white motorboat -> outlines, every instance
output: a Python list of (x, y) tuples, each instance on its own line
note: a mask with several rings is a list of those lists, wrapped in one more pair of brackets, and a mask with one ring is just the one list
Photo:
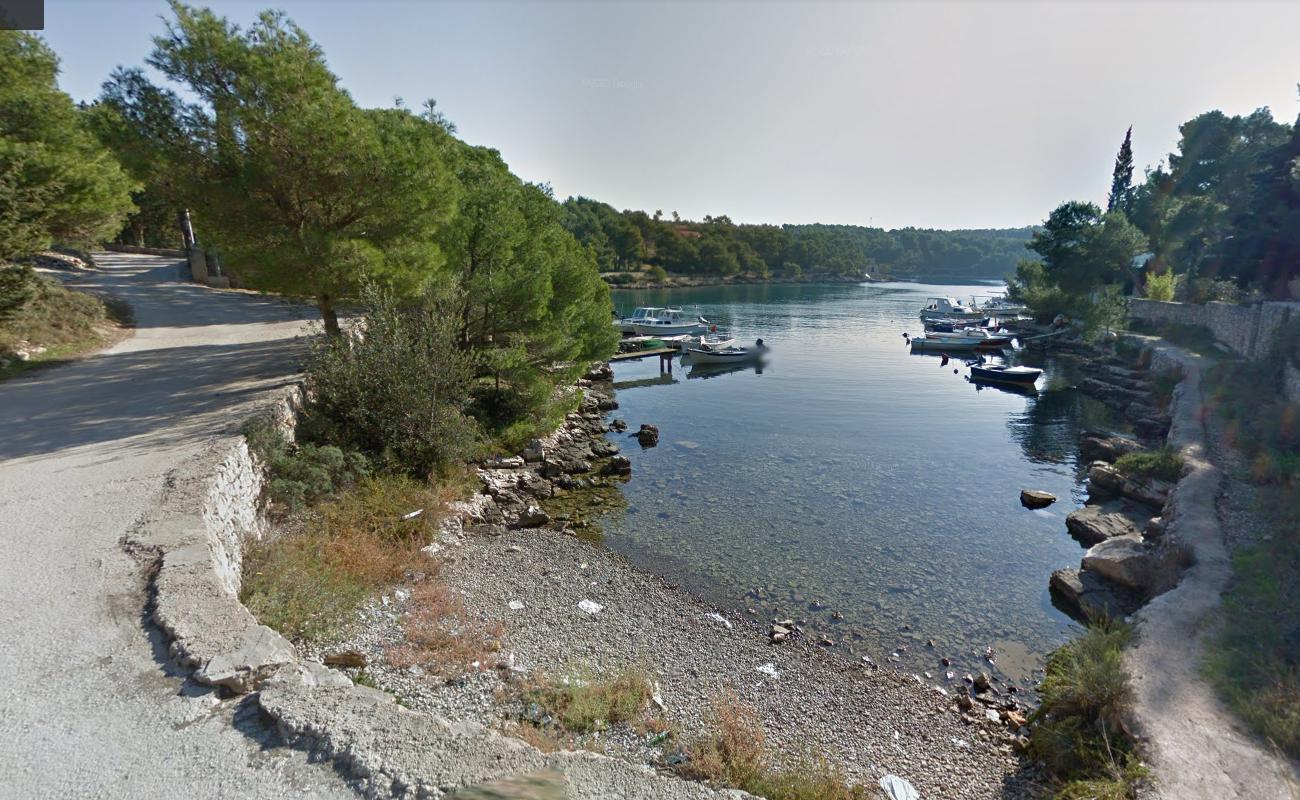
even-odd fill
[[(1004, 317), (1015, 317), (1028, 314), (1030, 310), (1027, 306), (1013, 302), (1005, 295), (995, 295), (988, 298), (982, 303), (972, 302), (973, 306), (989, 316)], [(974, 302), (977, 298), (972, 298)]]
[(740, 364), (756, 361), (767, 352), (768, 348), (764, 345), (762, 339), (758, 339), (753, 347), (741, 347), (729, 346), (721, 348), (712, 348), (706, 345), (697, 347), (693, 346), (686, 349), (686, 355), (690, 358), (692, 363), (697, 365)]
[(927, 299), (927, 305), (921, 310), (919, 315), (922, 320), (967, 320), (980, 319), (988, 315), (982, 310), (962, 304), (952, 297), (932, 297)]
[(974, 338), (956, 339), (936, 339), (927, 334), (923, 336), (909, 337), (908, 341), (913, 351), (930, 352), (951, 352), (974, 351), (980, 349), (991, 350), (1005, 348), (1008, 344), (993, 344), (988, 341)]
[(612, 324), (624, 334), (635, 334), (634, 325), (638, 322), (645, 322), (653, 318), (661, 309), (656, 307), (639, 307), (633, 310), (633, 314), (627, 317), (614, 319)]
[(707, 332), (709, 324), (704, 318), (697, 316), (693, 318), (674, 308), (662, 308), (658, 309), (637, 309), (655, 312), (639, 320), (635, 320), (630, 323), (633, 330), (637, 335), (664, 336), (672, 336), (686, 334), (701, 334)]
[(965, 328), (949, 332), (939, 331), (927, 331), (924, 337), (937, 341), (973, 342), (978, 346), (998, 347), (1012, 345), (1014, 334), (1004, 331), (990, 331), (979, 328)]
[(713, 333), (708, 335), (694, 336), (667, 337), (663, 339), (683, 352), (692, 347), (701, 349), (718, 350), (735, 346), (735, 337), (730, 335)]

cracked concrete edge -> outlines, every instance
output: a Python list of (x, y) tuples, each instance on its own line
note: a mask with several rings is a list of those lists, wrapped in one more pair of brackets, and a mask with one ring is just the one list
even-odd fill
[[(244, 542), (250, 537), (260, 537), (263, 525), (258, 505), (262, 486), (261, 470), (242, 435), (234, 431), (219, 437), (168, 474), (165, 491), (154, 509), (127, 537), (125, 546), (150, 561), (151, 618), (169, 638), (169, 653), (179, 664), (193, 670), (195, 680), (241, 693), (251, 691), (280, 666), (297, 660), (293, 646), (277, 632), (259, 623), (238, 599), (239, 573)], [(284, 427), (286, 435), (292, 435), (291, 422), (301, 401), (301, 388), (292, 387), (278, 392), (261, 412)]]
[[(149, 561), (152, 619), (169, 638), (169, 654), (200, 682), (240, 693), (255, 692), (259, 706), (273, 719), (286, 742), (329, 761), (367, 797), (437, 797), (487, 781), (548, 770), (562, 774), (568, 797), (578, 800), (602, 798), (692, 800), (752, 797), (742, 792), (723, 790), (659, 774), (644, 766), (585, 751), (544, 754), (531, 745), (473, 724), (454, 724), (401, 707), (390, 694), (354, 684), (347, 676), (318, 662), (303, 661), (289, 640), (257, 621), (238, 598), (243, 542), (264, 532), (259, 506), (263, 474), (243, 435), (232, 430), (172, 471), (158, 506), (126, 539), (126, 547)], [(303, 398), (301, 386), (279, 391), (256, 415), (268, 420), (291, 441)]]
[(560, 774), (570, 800), (602, 800), (609, 797), (627, 800), (739, 800), (752, 796), (735, 790), (716, 790), (704, 785), (658, 774), (648, 767), (585, 751), (564, 751), (545, 754), (525, 742), (499, 734), (473, 722), (454, 723), (406, 709), (387, 694), (363, 687), (340, 685), (333, 679), (305, 669), (297, 671), (283, 670), (265, 683), (257, 695), (259, 706), (276, 721), (283, 738), (318, 759), (329, 760), (354, 780), (362, 795), (372, 798), (403, 797), (439, 798), (486, 782), (549, 771)]

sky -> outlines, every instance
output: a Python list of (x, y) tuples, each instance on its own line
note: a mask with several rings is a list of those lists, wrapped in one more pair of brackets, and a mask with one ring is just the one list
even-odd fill
[[(400, 97), (412, 108), (433, 97), (467, 142), (497, 148), (520, 177), (550, 184), (557, 197), (584, 195), (624, 208), (677, 211), (686, 219), (725, 214), (737, 222), (846, 224), (947, 228), (1014, 227), (1040, 222), (1061, 201), (1076, 199), (1105, 203), (1116, 149), (1131, 124), (1138, 175), (1177, 147), (1179, 123), (1210, 109), (1241, 115), (1267, 105), (1280, 121), (1295, 121), (1300, 70), (1300, 3), (1192, 2), (846, 2), (501, 2), (342, 0), (212, 0), (208, 5), (237, 23), (249, 23), (263, 7), (281, 8), (319, 43), (343, 85), (362, 106), (389, 106)], [(114, 66), (142, 64), (168, 10), (164, 0), (46, 0), (44, 37), (62, 58), (61, 86), (77, 100), (91, 100)]]

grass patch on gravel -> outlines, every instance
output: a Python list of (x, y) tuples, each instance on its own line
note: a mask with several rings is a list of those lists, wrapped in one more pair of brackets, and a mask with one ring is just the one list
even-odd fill
[(764, 733), (757, 712), (732, 696), (715, 701), (708, 723), (708, 732), (692, 741), (685, 750), (686, 759), (677, 769), (682, 776), (720, 786), (739, 789), (770, 800), (864, 800), (877, 796), (861, 786), (849, 784), (843, 771), (822, 760), (808, 758), (789, 766), (775, 765), (766, 749)]
[[(382, 476), (366, 478), (294, 519), (282, 533), (251, 544), (244, 555), (241, 600), (264, 623), (295, 640), (322, 640), (336, 632), (376, 590), (431, 572), (435, 564), (420, 549), (435, 538), (439, 500), (436, 489), (404, 477)], [(404, 516), (420, 508), (426, 512), (408, 520)]]
[(1116, 460), (1114, 467), (1124, 475), (1138, 479), (1156, 479), (1168, 482), (1177, 482), (1184, 466), (1182, 456), (1167, 446), (1154, 450), (1144, 450), (1127, 453)]
[(556, 680), (543, 678), (523, 691), (521, 699), (526, 707), (536, 705), (529, 717), (549, 717), (552, 722), (569, 733), (579, 734), (602, 730), (612, 725), (631, 721), (647, 708), (652, 696), (652, 684), (646, 670), (638, 667), (626, 667), (607, 677), (596, 677), (578, 674)]
[(1053, 796), (1062, 800), (1081, 800), (1088, 797), (1109, 800), (1132, 800), (1146, 773), (1135, 752), (1135, 743), (1123, 723), (1133, 703), (1133, 692), (1123, 662), (1123, 649), (1133, 636), (1130, 625), (1103, 619), (1094, 622), (1083, 634), (1052, 652), (1047, 661), (1044, 679), (1039, 689), (1041, 705), (1031, 718), (1034, 728), (1028, 752), (1045, 766), (1055, 782)]
[[(36, 367), (71, 359), (110, 343), (121, 336), (122, 327), (131, 323), (130, 309), (119, 303), (107, 302), (99, 296), (66, 288), (57, 280), (39, 275), (27, 268), (0, 265), (0, 282), (7, 298), (0, 302), (0, 358), (9, 363), (0, 367), (0, 381)], [(20, 349), (31, 354), (27, 360), (20, 359), (16, 354)]]

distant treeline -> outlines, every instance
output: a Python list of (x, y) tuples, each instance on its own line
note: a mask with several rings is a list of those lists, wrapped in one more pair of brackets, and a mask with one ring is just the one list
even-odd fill
[(666, 220), (661, 212), (619, 211), (604, 202), (573, 196), (564, 203), (564, 226), (582, 243), (592, 251), (602, 272), (627, 272), (658, 268), (674, 274), (700, 276), (749, 274), (758, 276), (849, 275), (868, 273), (874, 276), (910, 277), (999, 278), (1014, 272), (1034, 229), (937, 230), (908, 228), (894, 230), (848, 225), (779, 225), (737, 224), (726, 216), (706, 216), (703, 221), (681, 220), (675, 212)]

